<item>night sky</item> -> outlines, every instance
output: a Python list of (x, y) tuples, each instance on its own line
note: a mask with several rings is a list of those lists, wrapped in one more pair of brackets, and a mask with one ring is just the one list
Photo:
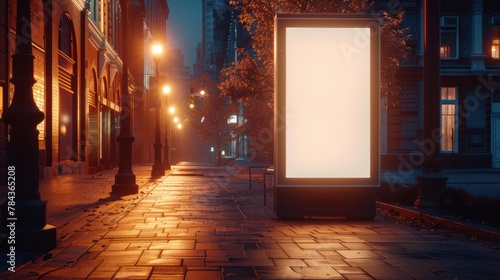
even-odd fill
[(185, 58), (185, 66), (193, 67), (192, 66), (196, 59), (196, 50), (197, 44), (201, 42), (202, 19), (202, 0), (168, 0), (170, 12), (167, 24), (168, 43), (171, 48), (180, 49)]

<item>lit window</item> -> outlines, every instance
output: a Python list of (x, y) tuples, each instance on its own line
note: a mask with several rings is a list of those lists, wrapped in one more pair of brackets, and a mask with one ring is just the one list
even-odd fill
[(441, 30), (440, 34), (441, 39), (440, 50), (440, 56), (443, 58), (458, 58), (458, 28), (459, 26), (458, 21), (458, 17), (444, 16), (446, 17), (441, 17)]
[(457, 136), (457, 109), (457, 88), (453, 87), (442, 87), (441, 90), (441, 152), (453, 152), (457, 151), (457, 144), (456, 146), (457, 139), (456, 134)]
[(500, 59), (500, 27), (498, 27), (494, 26), (492, 29), (492, 39), (491, 54), (492, 58)]

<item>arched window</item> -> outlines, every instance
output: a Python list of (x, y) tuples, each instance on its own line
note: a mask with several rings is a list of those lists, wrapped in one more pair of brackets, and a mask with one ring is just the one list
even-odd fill
[(100, 93), (103, 98), (108, 99), (108, 90), (107, 81), (106, 77), (103, 77), (103, 79), (101, 83), (101, 93)]
[(67, 15), (63, 15), (60, 22), (59, 31), (59, 50), (63, 53), (72, 58), (73, 56), (73, 49), (74, 44), (72, 30), (73, 30), (71, 22), (68, 16)]
[(76, 39), (73, 25), (71, 19), (67, 13), (61, 17), (59, 25), (58, 46), (59, 50), (58, 67), (59, 102), (59, 161), (64, 161), (69, 160), (74, 161), (78, 161), (78, 149), (77, 145), (78, 141), (77, 94), (77, 83), (76, 79), (77, 75)]

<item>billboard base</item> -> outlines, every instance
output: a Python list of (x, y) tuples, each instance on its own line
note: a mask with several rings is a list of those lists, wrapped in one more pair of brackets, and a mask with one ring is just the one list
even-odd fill
[(342, 218), (360, 220), (373, 220), (376, 214), (376, 209), (375, 200), (377, 188), (371, 187), (336, 187), (332, 188), (324, 187), (277, 187), (276, 190), (275, 212), (278, 219), (294, 219), (317, 218)]

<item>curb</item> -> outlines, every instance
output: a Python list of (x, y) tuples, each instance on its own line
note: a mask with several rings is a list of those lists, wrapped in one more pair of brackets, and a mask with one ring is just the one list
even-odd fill
[(500, 242), (500, 229), (487, 226), (483, 226), (476, 224), (469, 223), (448, 217), (449, 218), (437, 217), (438, 213), (423, 210), (411, 209), (406, 207), (389, 204), (377, 201), (376, 205), (378, 209), (383, 210), (396, 212), (405, 217), (419, 219), (423, 221), (437, 223), (446, 228), (465, 235), (468, 237), (478, 238), (486, 241), (495, 242)]

